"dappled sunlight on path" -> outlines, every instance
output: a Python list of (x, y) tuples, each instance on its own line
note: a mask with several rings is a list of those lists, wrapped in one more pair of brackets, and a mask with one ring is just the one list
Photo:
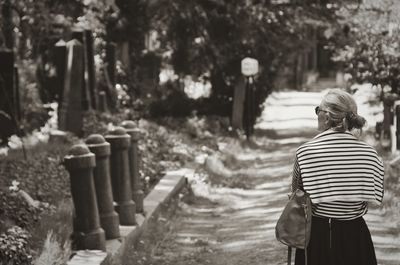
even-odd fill
[[(279, 143), (275, 143), (271, 146), (266, 145), (256, 149), (232, 143), (224, 149), (222, 156), (228, 157), (224, 164), (232, 174), (230, 178), (237, 178), (238, 175), (258, 171), (258, 174), (248, 176), (245, 180), (251, 188), (246, 189), (221, 185), (215, 185), (196, 179), (191, 180), (195, 198), (192, 203), (182, 205), (182, 210), (174, 241), (175, 246), (188, 255), (192, 253), (202, 256), (201, 260), (207, 259), (212, 264), (284, 264), (286, 256), (286, 248), (275, 240), (274, 226), (288, 197), (290, 182), (290, 177), (294, 151), (301, 142), (294, 142), (279, 148)], [(178, 260), (174, 260), (175, 264), (180, 264)], [(210, 180), (214, 179), (211, 171)], [(239, 182), (235, 185), (241, 186)]]
[[(172, 231), (160, 246), (159, 256), (152, 261), (152, 265), (185, 265), (189, 264), (198, 265), (202, 264), (223, 265), (229, 264), (236, 265), (286, 265), (287, 248), (275, 239), (275, 224), (287, 200), (290, 189), (294, 153), (298, 146), (316, 134), (316, 118), (313, 108), (321, 101), (322, 93), (298, 93), (294, 96), (287, 92), (278, 94), (274, 93), (268, 98), (265, 110), (256, 127), (259, 133), (248, 142), (229, 139), (222, 143), (219, 152), (206, 158), (205, 166), (206, 171), (200, 169), (190, 181), (193, 194), (181, 203), (179, 212)], [(365, 218), (370, 228), (380, 265), (400, 265), (400, 240), (393, 231), (398, 231), (398, 223), (385, 218), (381, 209), (372, 207)]]
[(294, 96), (293, 92), (274, 92), (269, 96), (264, 104), (264, 110), (259, 119), (255, 128), (258, 129), (264, 130), (273, 128), (279, 130), (298, 128), (314, 129), (316, 126), (316, 122), (314, 110), (315, 106), (318, 106), (322, 98), (323, 93), (297, 92)]

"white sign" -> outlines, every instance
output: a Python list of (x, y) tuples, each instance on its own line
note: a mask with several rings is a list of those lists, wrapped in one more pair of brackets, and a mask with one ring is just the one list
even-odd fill
[(259, 70), (259, 64), (257, 60), (252, 58), (246, 57), (241, 62), (241, 71), (243, 75), (248, 76), (253, 76), (257, 74)]

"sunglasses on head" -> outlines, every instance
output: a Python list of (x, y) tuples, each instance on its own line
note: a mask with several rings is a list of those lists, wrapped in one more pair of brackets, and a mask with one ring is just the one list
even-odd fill
[(320, 114), (318, 113), (322, 111), (325, 112), (329, 112), (327, 111), (322, 109), (318, 106), (316, 106), (315, 109), (315, 114), (317, 115)]

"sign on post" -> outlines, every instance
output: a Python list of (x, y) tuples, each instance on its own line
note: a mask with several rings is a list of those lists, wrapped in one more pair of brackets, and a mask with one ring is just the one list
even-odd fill
[(248, 76), (252, 76), (256, 75), (259, 71), (259, 64), (257, 60), (249, 57), (245, 57), (241, 62), (241, 71), (243, 75)]

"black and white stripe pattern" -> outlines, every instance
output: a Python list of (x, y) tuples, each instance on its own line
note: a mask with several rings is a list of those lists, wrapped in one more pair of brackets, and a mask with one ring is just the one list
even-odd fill
[(344, 220), (357, 218), (363, 215), (367, 212), (367, 202), (372, 202), (381, 203), (383, 196), (383, 182), (384, 170), (383, 165), (375, 150), (370, 146), (360, 141), (349, 132), (340, 132), (329, 130), (318, 135), (312, 140), (299, 147), (296, 153), (296, 158), (293, 173), (293, 183), (292, 188), (296, 187), (299, 180), (301, 186), (309, 193), (313, 204), (313, 214), (317, 216), (335, 218)]

